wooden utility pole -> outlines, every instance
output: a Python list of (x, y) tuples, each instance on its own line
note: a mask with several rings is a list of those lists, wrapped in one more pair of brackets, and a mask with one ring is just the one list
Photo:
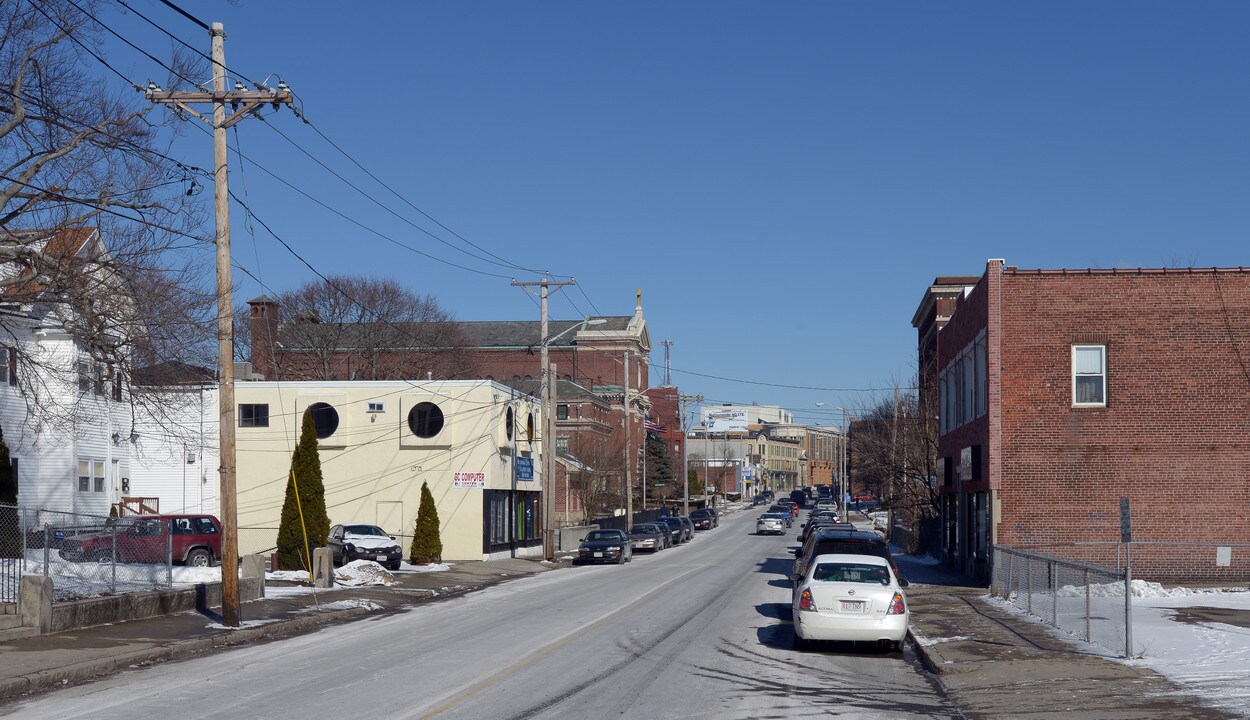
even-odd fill
[(630, 385), (629, 364), (629, 351), (625, 349), (623, 353), (624, 359), (623, 398), (624, 418), (624, 437), (623, 435), (625, 471), (626, 529), (627, 534), (632, 528), (633, 514), (632, 487), (632, 467), (633, 463), (630, 430), (630, 406), (629, 389)]
[[(212, 62), (212, 91), (165, 91), (150, 85), (146, 95), (151, 102), (173, 105), (209, 124), (213, 129), (214, 144), (216, 263), (219, 357), (218, 355), (219, 395), (220, 509), (222, 525), (222, 625), (238, 628), (241, 620), (238, 587), (238, 569), (237, 496), (235, 482), (235, 421), (233, 343), (233, 318), (230, 253), (229, 196), (227, 178), (227, 129), (266, 105), (291, 104), (292, 96), (283, 83), (278, 90), (247, 90), (238, 85), (231, 91), (226, 90), (224, 47), (224, 25), (214, 22), (210, 30)], [(195, 110), (192, 104), (212, 103), (212, 119)], [(232, 113), (227, 117), (226, 104), (231, 104)]]
[(540, 391), (542, 407), (542, 431), (540, 447), (543, 455), (542, 469), (543, 517), (543, 543), (545, 559), (553, 562), (555, 558), (555, 501), (555, 469), (556, 445), (554, 433), (554, 416), (553, 385), (548, 350), (551, 339), (548, 330), (548, 306), (549, 288), (576, 285), (576, 281), (571, 278), (567, 281), (553, 281), (545, 279), (535, 282), (521, 282), (513, 280), (511, 285), (522, 287), (539, 286), (541, 322), (540, 327)]

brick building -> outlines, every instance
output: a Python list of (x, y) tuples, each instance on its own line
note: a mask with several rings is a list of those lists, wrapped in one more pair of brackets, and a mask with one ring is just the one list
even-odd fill
[[(1134, 575), (1146, 579), (1244, 579), (1250, 566), (1245, 545), (1250, 537), (1250, 269), (1021, 270), (991, 259), (973, 289), (957, 298), (935, 348), (939, 402), (939, 467), (943, 498), (943, 544), (947, 560), (969, 575), (987, 579), (993, 546), (1046, 547), (1049, 553), (1115, 565), (1120, 535), (1119, 499), (1131, 499)], [(1217, 545), (1234, 546), (1231, 563), (1217, 562)], [(1204, 521), (1186, 522), (1187, 509), (1204, 508)]]

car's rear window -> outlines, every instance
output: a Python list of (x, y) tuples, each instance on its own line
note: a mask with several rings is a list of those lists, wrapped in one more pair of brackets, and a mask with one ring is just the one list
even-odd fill
[(598, 531), (596, 532), (592, 532), (585, 538), (589, 541), (606, 541), (619, 540), (621, 536), (614, 531)]
[(889, 559), (890, 555), (887, 547), (881, 544), (868, 542), (841, 541), (819, 542), (814, 546), (812, 556), (828, 554), (861, 554), (872, 555)]
[(841, 562), (837, 563), (819, 563), (813, 572), (813, 580), (835, 582), (844, 582), (886, 585), (890, 583), (889, 573), (886, 567), (878, 565)]

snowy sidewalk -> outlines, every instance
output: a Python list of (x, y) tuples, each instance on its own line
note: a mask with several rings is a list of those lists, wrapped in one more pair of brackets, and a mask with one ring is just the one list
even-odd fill
[(1146, 586), (1146, 596), (1134, 599), (1135, 646), (1146, 648), (1141, 657), (1125, 661), (1054, 628), (989, 595), (985, 589), (957, 586), (939, 570), (900, 557), (904, 575), (914, 581), (907, 591), (911, 605), (913, 638), (923, 663), (936, 674), (957, 707), (969, 716), (987, 718), (1123, 718), (1148, 719), (1181, 718), (1198, 720), (1250, 717), (1250, 632), (1244, 625), (1250, 618), (1250, 592), (1214, 593), (1208, 591), (1154, 590)]

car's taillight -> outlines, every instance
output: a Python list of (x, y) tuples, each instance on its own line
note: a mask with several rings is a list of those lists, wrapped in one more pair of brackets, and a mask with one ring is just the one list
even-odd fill
[(813, 598), (810, 591), (805, 589), (800, 596), (800, 602), (799, 604), (800, 610), (806, 611), (810, 611), (815, 609)]
[(907, 613), (904, 599), (901, 593), (896, 592), (894, 595), (886, 615), (901, 614)]

